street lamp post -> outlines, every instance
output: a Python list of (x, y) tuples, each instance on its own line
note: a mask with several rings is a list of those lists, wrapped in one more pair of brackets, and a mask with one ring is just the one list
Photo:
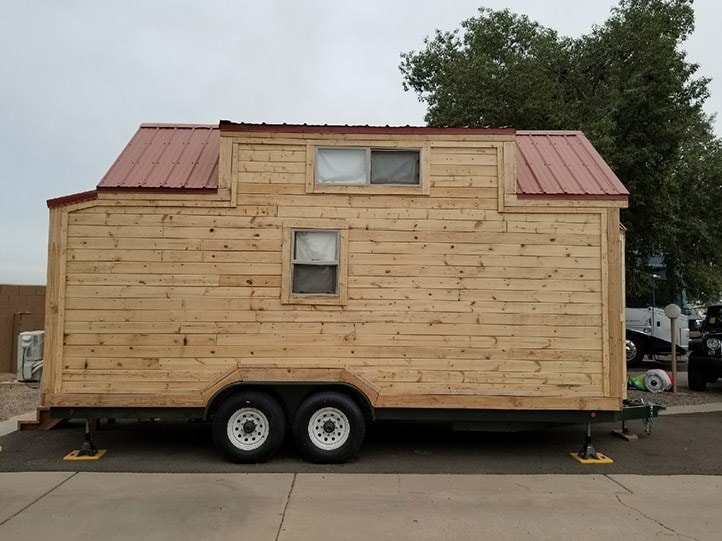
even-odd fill
[(681, 308), (675, 304), (669, 304), (664, 308), (665, 315), (670, 319), (671, 335), (672, 374), (672, 392), (677, 393), (677, 375), (676, 338), (676, 322), (681, 314)]

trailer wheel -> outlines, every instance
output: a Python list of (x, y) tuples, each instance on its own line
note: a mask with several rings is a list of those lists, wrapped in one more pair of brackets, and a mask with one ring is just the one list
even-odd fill
[(627, 368), (637, 367), (641, 365), (645, 354), (645, 346), (644, 342), (639, 336), (631, 335), (625, 340), (626, 360)]
[(304, 458), (313, 463), (339, 463), (345, 461), (358, 451), (364, 441), (366, 425), (363, 413), (355, 401), (344, 394), (336, 392), (319, 392), (305, 399), (297, 411), (293, 425), (294, 438), (299, 451)]
[(215, 416), (212, 427), (214, 443), (220, 452), (232, 462), (243, 463), (263, 462), (271, 458), (283, 442), (285, 431), (285, 415), (278, 401), (266, 393), (254, 391), (246, 391), (232, 395), (221, 404)]
[(688, 376), (688, 389), (695, 391), (705, 391), (707, 386), (707, 375), (703, 369), (696, 363), (690, 360), (688, 364), (687, 372)]

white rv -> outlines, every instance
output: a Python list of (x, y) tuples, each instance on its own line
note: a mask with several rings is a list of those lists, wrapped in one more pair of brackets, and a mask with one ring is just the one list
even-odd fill
[[(664, 312), (664, 307), (649, 306), (645, 308), (638, 307), (634, 308), (627, 307), (625, 311), (626, 327), (626, 359), (628, 367), (639, 366), (645, 357), (652, 357), (656, 355), (667, 355), (671, 353), (671, 322)], [(687, 350), (689, 338), (689, 326), (690, 316), (683, 314), (677, 319), (676, 330), (677, 355), (684, 355)]]
[(639, 366), (645, 357), (652, 358), (658, 355), (671, 355), (671, 322), (664, 312), (664, 307), (671, 303), (679, 305), (683, 311), (676, 324), (676, 333), (677, 355), (683, 355), (687, 352), (690, 331), (695, 329), (699, 319), (698, 314), (689, 307), (685, 292), (674, 295), (670, 292), (666, 278), (666, 267), (662, 257), (657, 256), (650, 259), (648, 264), (653, 287), (647, 294), (634, 298), (627, 296), (625, 313), (626, 325), (626, 361), (628, 367)]

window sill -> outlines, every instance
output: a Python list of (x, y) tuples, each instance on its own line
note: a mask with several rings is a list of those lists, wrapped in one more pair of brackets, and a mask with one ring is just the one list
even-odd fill
[(291, 295), (281, 300), (281, 304), (292, 305), (332, 305), (341, 306), (347, 304), (347, 300), (337, 296), (331, 297), (333, 296), (297, 295)]
[(422, 185), (330, 185), (313, 183), (311, 192), (316, 193), (343, 194), (376, 195), (428, 195), (429, 191)]

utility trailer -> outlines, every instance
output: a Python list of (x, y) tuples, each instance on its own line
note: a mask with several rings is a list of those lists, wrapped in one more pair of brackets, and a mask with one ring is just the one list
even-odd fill
[(142, 125), (95, 190), (51, 200), (45, 367), (42, 402), (52, 416), (83, 418), (193, 417), (212, 421), (215, 445), (231, 461), (251, 462), (269, 459), (282, 443), (289, 425), (302, 456), (316, 462), (340, 462), (359, 451), (367, 423), (377, 420), (442, 420), (468, 426), (492, 420), (502, 423), (521, 421), (589, 422), (652, 417), (656, 408), (625, 406), (623, 239), (618, 210), (626, 205), (628, 192), (581, 132), (498, 129), (240, 124), (222, 120), (218, 125)]

